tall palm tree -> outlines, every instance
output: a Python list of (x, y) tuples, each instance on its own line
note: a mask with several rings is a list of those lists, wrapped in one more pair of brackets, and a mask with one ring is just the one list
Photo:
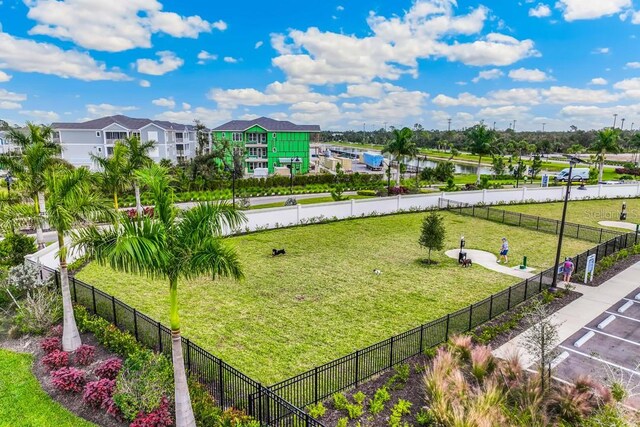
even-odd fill
[(59, 247), (59, 260), (60, 282), (63, 304), (63, 334), (62, 343), (64, 351), (73, 351), (81, 345), (81, 341), (75, 321), (69, 285), (67, 266), (67, 248), (65, 242), (65, 235), (75, 228), (84, 226), (94, 220), (112, 217), (112, 212), (93, 188), (92, 174), (87, 168), (69, 169), (58, 167), (47, 171), (45, 178), (47, 196), (46, 205), (48, 222), (57, 230), (57, 235)]
[[(27, 122), (27, 132), (23, 132), (17, 129), (11, 129), (8, 134), (9, 139), (20, 148), (21, 154), (16, 153), (0, 155), (0, 167), (7, 169), (17, 178), (18, 186), (33, 200), (36, 211), (44, 217), (46, 213), (44, 189), (45, 185), (44, 180), (45, 172), (54, 165), (63, 161), (57, 157), (61, 152), (60, 146), (51, 142), (52, 131), (50, 127), (35, 125)], [(42, 249), (45, 245), (42, 235), (42, 228), (47, 226), (45, 221), (41, 221), (36, 225), (38, 249)]]
[(112, 155), (107, 157), (98, 156), (91, 154), (91, 158), (100, 168), (99, 177), (101, 186), (113, 196), (113, 202), (115, 210), (119, 209), (118, 194), (126, 189), (129, 185), (128, 152), (127, 146), (117, 140), (114, 146)]
[(495, 132), (483, 124), (485, 123), (480, 123), (470, 129), (467, 133), (467, 137), (471, 143), (470, 149), (472, 154), (479, 156), (477, 171), (476, 183), (479, 184), (481, 175), (481, 166), (482, 158), (491, 155), (497, 151), (495, 145), (496, 139)]
[(594, 143), (591, 148), (597, 152), (597, 160), (599, 163), (599, 174), (598, 179), (601, 183), (603, 179), (603, 172), (605, 159), (607, 153), (616, 153), (620, 152), (619, 140), (620, 134), (620, 129), (607, 128), (609, 129), (604, 129), (598, 132), (596, 141)]
[(131, 136), (121, 141), (128, 149), (127, 155), (128, 169), (129, 176), (133, 178), (133, 182), (136, 204), (136, 209), (139, 216), (142, 216), (142, 206), (140, 198), (140, 186), (135, 172), (151, 165), (153, 161), (149, 155), (150, 151), (154, 148), (156, 141), (150, 141), (142, 142), (138, 136)]
[(407, 159), (411, 159), (416, 157), (418, 153), (418, 149), (415, 142), (412, 137), (413, 133), (411, 129), (407, 127), (400, 129), (393, 129), (393, 140), (388, 143), (382, 150), (383, 154), (388, 153), (398, 162), (397, 169), (398, 180), (397, 185), (400, 185), (400, 176), (401, 166)]
[(175, 391), (176, 426), (181, 427), (195, 426), (184, 366), (180, 329), (178, 302), (178, 281), (209, 274), (214, 278), (225, 276), (241, 279), (243, 275), (236, 251), (225, 244), (220, 238), (226, 228), (235, 229), (245, 220), (244, 215), (224, 202), (200, 204), (188, 211), (182, 212), (173, 205), (174, 197), (167, 169), (158, 165), (154, 165), (137, 173), (140, 182), (148, 188), (155, 205), (153, 218), (139, 216), (133, 219), (123, 215), (112, 227), (99, 229), (92, 227), (79, 231), (74, 242), (101, 263), (109, 265), (116, 270), (162, 278), (168, 281), (170, 297), (169, 317), (172, 336), (172, 350)]

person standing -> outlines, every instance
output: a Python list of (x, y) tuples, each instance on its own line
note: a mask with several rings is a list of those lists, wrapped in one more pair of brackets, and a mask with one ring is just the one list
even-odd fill
[(506, 265), (508, 262), (508, 257), (509, 245), (507, 240), (505, 236), (502, 239), (502, 243), (500, 251), (500, 259), (497, 260), (498, 263), (504, 262)]
[(573, 262), (572, 262), (571, 258), (566, 258), (563, 265), (563, 280), (567, 285), (570, 281), (571, 277), (573, 271), (575, 267)]

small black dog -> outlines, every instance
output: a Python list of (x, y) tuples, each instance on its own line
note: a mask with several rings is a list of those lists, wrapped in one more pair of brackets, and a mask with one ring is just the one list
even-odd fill
[(470, 267), (472, 266), (472, 260), (469, 258), (463, 259), (461, 263), (463, 268)]
[(285, 255), (286, 253), (285, 249), (272, 249), (272, 256)]

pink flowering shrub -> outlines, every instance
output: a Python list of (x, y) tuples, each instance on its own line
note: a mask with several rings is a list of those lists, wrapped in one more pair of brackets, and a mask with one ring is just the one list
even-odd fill
[(108, 409), (115, 387), (115, 380), (103, 378), (96, 381), (90, 382), (85, 385), (83, 395), (83, 401), (94, 408)]
[(74, 352), (74, 359), (77, 364), (84, 366), (88, 365), (92, 363), (95, 357), (95, 350), (96, 350), (94, 346), (86, 345), (82, 345)]
[(97, 377), (102, 378), (111, 379), (115, 379), (122, 367), (122, 360), (118, 358), (111, 358), (104, 361), (94, 372)]
[(69, 353), (56, 349), (51, 352), (42, 358), (42, 362), (50, 371), (65, 367), (69, 365)]
[(65, 392), (74, 392), (78, 393), (82, 391), (85, 383), (85, 375), (83, 371), (79, 369), (71, 367), (64, 367), (52, 372), (51, 376), (54, 387), (59, 390)]
[(62, 350), (62, 346), (61, 339), (58, 337), (49, 337), (51, 338), (46, 338), (42, 340), (40, 344), (42, 349), (46, 353), (50, 353), (54, 351), (55, 350)]

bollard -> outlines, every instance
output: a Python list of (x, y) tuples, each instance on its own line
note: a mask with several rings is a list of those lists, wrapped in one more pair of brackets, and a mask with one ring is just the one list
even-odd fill
[(525, 270), (526, 270), (527, 266), (527, 258), (525, 255), (523, 258), (523, 261), (521, 265), (520, 264), (520, 269)]

